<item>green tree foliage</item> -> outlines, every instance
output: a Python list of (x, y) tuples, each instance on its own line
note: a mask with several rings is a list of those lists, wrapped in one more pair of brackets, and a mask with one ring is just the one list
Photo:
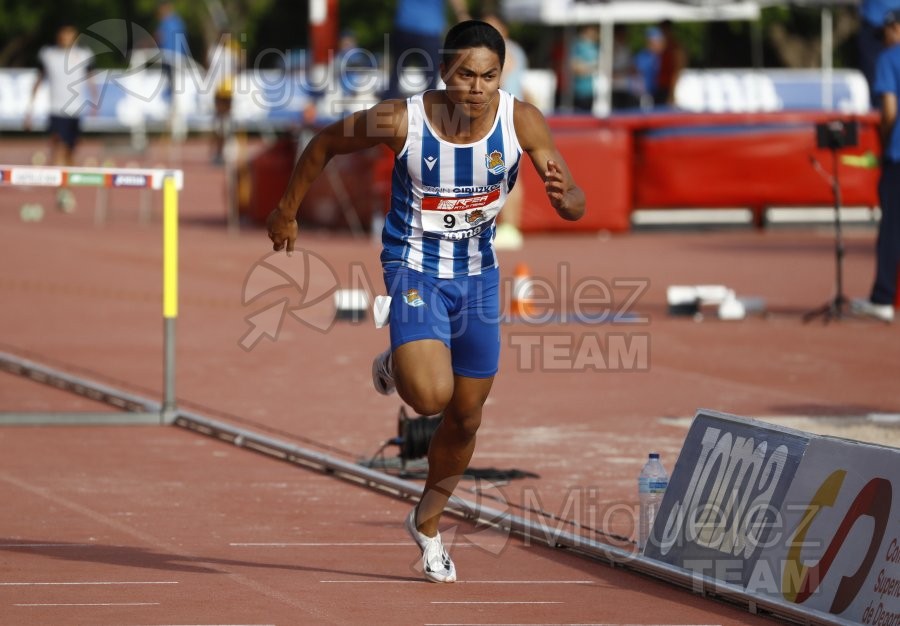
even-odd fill
[[(820, 42), (820, 9), (786, 6), (765, 8), (758, 24), (744, 22), (724, 23), (676, 23), (676, 32), (688, 53), (691, 65), (695, 67), (749, 67), (760, 63), (765, 67), (804, 67), (816, 63)], [(308, 44), (308, 0), (176, 0), (174, 5), (188, 27), (191, 51), (196, 60), (203, 63), (208, 49), (223, 28), (239, 37), (250, 66), (269, 67), (279, 64), (286, 52), (304, 49)], [(103, 20), (118, 19), (133, 22), (151, 34), (156, 30), (158, 0), (81, 0), (74, 2), (0, 0), (0, 66), (34, 66), (40, 46), (53, 41), (57, 27), (68, 22), (83, 30)], [(339, 0), (339, 29), (354, 33), (359, 44), (380, 56), (386, 52), (386, 37), (391, 31), (394, 4), (361, 0)], [(555, 43), (562, 38), (562, 29), (541, 25), (512, 23), (511, 34), (528, 51), (532, 67), (549, 67)], [(855, 7), (835, 8), (836, 66), (852, 67), (857, 62), (853, 38), (856, 24)], [(469, 0), (473, 16), (494, 11), (503, 3), (499, 0)], [(641, 48), (645, 25), (632, 25), (629, 30), (634, 50)], [(110, 67), (125, 62), (108, 54), (97, 59), (100, 67)]]

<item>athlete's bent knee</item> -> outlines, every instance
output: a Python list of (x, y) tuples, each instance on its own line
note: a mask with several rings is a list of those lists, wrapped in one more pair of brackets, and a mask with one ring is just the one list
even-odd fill
[(446, 385), (436, 383), (424, 388), (410, 389), (401, 390), (401, 396), (410, 406), (414, 411), (420, 415), (435, 415), (444, 411), (452, 396), (452, 384)]

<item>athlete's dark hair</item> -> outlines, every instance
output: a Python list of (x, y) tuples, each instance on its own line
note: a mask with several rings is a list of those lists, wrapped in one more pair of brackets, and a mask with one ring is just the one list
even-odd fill
[(442, 61), (447, 68), (451, 67), (455, 56), (462, 50), (473, 48), (483, 47), (493, 51), (499, 56), (501, 69), (505, 61), (505, 43), (501, 34), (490, 24), (476, 20), (467, 20), (454, 25), (447, 33), (442, 51)]

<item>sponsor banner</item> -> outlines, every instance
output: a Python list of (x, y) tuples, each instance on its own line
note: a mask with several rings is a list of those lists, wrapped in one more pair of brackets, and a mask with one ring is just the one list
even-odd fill
[(764, 548), (779, 535), (780, 514), (792, 481), (809, 442), (809, 437), (796, 431), (772, 427), (758, 422), (711, 412), (697, 412), (674, 469), (644, 555), (695, 572), (744, 586), (750, 581), (754, 564)]
[(114, 174), (112, 177), (112, 187), (146, 188), (151, 186), (151, 177), (145, 174), (129, 173), (124, 173), (120, 174)]
[[(99, 70), (90, 79), (98, 99), (91, 106), (73, 112), (82, 115), (82, 128), (85, 132), (100, 131), (115, 132), (137, 128), (158, 131), (167, 130), (170, 122), (170, 107), (175, 100), (181, 120), (189, 130), (208, 131), (214, 124), (216, 81), (201, 71), (186, 71), (176, 77), (175, 91), (168, 87), (169, 83), (159, 69), (132, 69), (125, 70)], [(263, 127), (267, 129), (291, 128), (302, 123), (303, 112), (312, 103), (322, 121), (338, 117), (357, 105), (357, 99), (338, 90), (331, 90), (323, 96), (310, 95), (321, 90), (319, 84), (311, 85), (301, 72), (274, 70), (247, 70), (236, 77), (231, 110), (233, 122), (242, 127)], [(38, 74), (36, 70), (0, 68), (0, 129), (22, 129), (26, 113), (31, 113), (33, 127), (39, 130), (45, 128), (49, 113), (49, 89), (46, 82), (40, 85), (33, 105), (30, 99)], [(372, 104), (378, 101), (374, 95), (363, 104)]]
[(645, 555), (694, 573), (743, 587), (749, 593), (797, 605), (799, 610), (825, 612), (849, 623), (900, 626), (900, 449), (816, 435), (726, 415), (703, 411), (697, 413), (678, 459), (654, 525)]
[(424, 196), (422, 200), (422, 209), (436, 211), (462, 211), (483, 208), (499, 199), (501, 191), (497, 190), (486, 194), (457, 197)]
[(729, 69), (725, 70), (686, 70), (680, 75), (675, 92), (675, 104), (680, 108), (696, 112), (746, 112), (824, 110), (863, 114), (870, 110), (868, 82), (860, 71), (852, 69), (836, 69), (829, 76), (819, 70), (789, 70), (769, 69), (761, 71), (753, 70)]
[(107, 185), (107, 179), (105, 175), (101, 173), (88, 173), (76, 172), (74, 173), (68, 173), (66, 177), (66, 184), (72, 186), (95, 186), (102, 187)]
[(0, 169), (0, 184), (6, 184), (11, 182), (11, 171), (6, 169)]
[(816, 437), (811, 442), (785, 500), (782, 511), (784, 537), (766, 548), (755, 566), (749, 590), (833, 614), (859, 624), (900, 625), (900, 450), (833, 438)]
[(13, 168), (10, 177), (10, 182), (16, 185), (57, 187), (63, 184), (63, 173), (61, 169), (45, 168)]

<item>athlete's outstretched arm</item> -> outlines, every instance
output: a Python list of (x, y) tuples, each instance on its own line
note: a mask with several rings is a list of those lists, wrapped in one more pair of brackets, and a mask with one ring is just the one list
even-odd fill
[(324, 128), (313, 137), (302, 153), (295, 166), (288, 184), (277, 206), (267, 218), (268, 233), (275, 251), (286, 249), (288, 253), (292, 252), (298, 231), (296, 216), (302, 201), (314, 181), (321, 173), (332, 157), (362, 150), (383, 144), (397, 152), (401, 150), (406, 138), (406, 106), (403, 100), (386, 100), (366, 110), (355, 113)]
[(545, 119), (539, 110), (530, 104), (516, 100), (514, 112), (514, 122), (517, 136), (522, 147), (528, 154), (537, 170), (545, 182), (545, 190), (551, 205), (563, 219), (573, 221), (581, 218), (585, 210), (585, 197), (583, 191), (576, 185), (566, 164), (555, 145)]

